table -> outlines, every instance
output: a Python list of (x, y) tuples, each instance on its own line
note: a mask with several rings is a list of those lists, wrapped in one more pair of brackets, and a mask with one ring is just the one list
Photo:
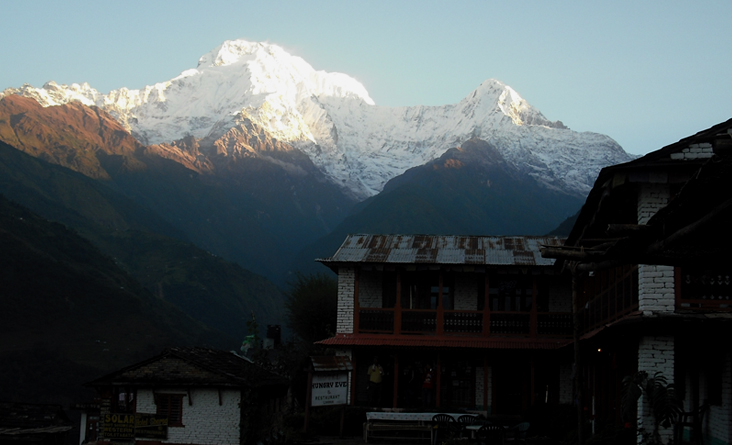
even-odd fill
[[(447, 414), (453, 417), (457, 422), (457, 418), (466, 413), (451, 413), (427, 412), (387, 412), (379, 411), (375, 412), (366, 412), (367, 421), (364, 425), (364, 441), (368, 442), (369, 433), (380, 432), (430, 432), (430, 443), (433, 443), (434, 435), (434, 429), (431, 424), (433, 417), (437, 414)], [(389, 437), (395, 439), (405, 439), (404, 435), (397, 437)], [(416, 440), (420, 437), (414, 437)], [(473, 414), (467, 413), (468, 416)]]

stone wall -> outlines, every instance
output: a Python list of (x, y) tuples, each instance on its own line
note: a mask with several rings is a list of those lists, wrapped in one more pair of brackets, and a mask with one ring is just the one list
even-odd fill
[(670, 159), (679, 160), (709, 158), (713, 157), (713, 146), (709, 143), (701, 143), (699, 144), (692, 144), (687, 148), (684, 149), (680, 152), (670, 154)]
[(355, 268), (341, 267), (338, 274), (338, 306), (337, 333), (354, 333), (354, 328), (353, 324), (354, 306), (355, 276)]
[[(195, 444), (240, 444), (240, 410), (241, 394), (239, 390), (221, 390), (221, 406), (219, 402), (219, 391), (215, 389), (195, 389), (190, 391), (190, 401), (187, 389), (181, 389), (156, 390), (157, 393), (183, 394), (182, 421), (184, 427), (168, 427), (168, 438), (162, 443)], [(137, 394), (137, 412), (155, 414), (157, 410), (154, 400), (154, 394), (152, 390), (139, 390)]]
[(652, 315), (658, 313), (673, 313), (675, 310), (675, 281), (674, 276), (675, 272), (673, 266), (651, 265), (639, 265), (638, 271), (639, 291), (638, 295), (639, 301), (639, 310), (645, 315)]
[[(674, 338), (662, 336), (647, 336), (641, 338), (638, 347), (638, 372), (643, 371), (647, 372), (649, 377), (653, 377), (659, 372), (666, 380), (667, 384), (674, 384)], [(643, 395), (638, 402), (638, 429), (643, 428), (648, 434), (653, 433), (654, 423), (647, 397)], [(659, 432), (664, 443), (667, 443), (673, 437), (673, 429), (661, 427)], [(643, 437), (639, 436), (639, 443)]]

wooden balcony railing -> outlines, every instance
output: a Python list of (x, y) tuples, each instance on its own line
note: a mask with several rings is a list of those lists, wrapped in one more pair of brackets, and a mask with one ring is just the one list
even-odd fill
[(603, 279), (602, 286), (596, 287), (600, 291), (593, 294), (593, 298), (586, 302), (579, 312), (581, 327), (581, 332), (588, 332), (602, 325), (618, 319), (628, 313), (638, 309), (638, 266), (625, 266), (614, 270), (611, 275)]
[(676, 286), (676, 310), (706, 312), (710, 311), (719, 312), (732, 311), (732, 274), (726, 269), (713, 270), (701, 269), (689, 268), (675, 268)]
[[(541, 312), (534, 315), (530, 312), (501, 312), (491, 311), (488, 315), (481, 311), (468, 311), (446, 310), (439, 314), (437, 310), (425, 310), (382, 308), (360, 308), (358, 319), (358, 333), (416, 334), (477, 335), (547, 336), (570, 336), (572, 332), (572, 317), (570, 313), (557, 313)], [(487, 326), (483, 320), (490, 319)]]

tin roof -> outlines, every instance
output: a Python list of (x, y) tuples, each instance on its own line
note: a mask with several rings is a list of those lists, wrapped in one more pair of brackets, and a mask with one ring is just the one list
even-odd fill
[(315, 343), (330, 346), (386, 346), (420, 348), (450, 348), (473, 349), (527, 349), (538, 350), (557, 349), (570, 343), (571, 339), (554, 339), (508, 338), (497, 337), (485, 338), (453, 336), (455, 337), (437, 336), (382, 335), (376, 334), (339, 334), (335, 336)]
[(552, 266), (554, 259), (541, 258), (540, 246), (561, 246), (566, 238), (550, 236), (507, 236), (503, 237), (473, 236), (405, 235), (388, 235), (350, 234), (331, 258), (317, 259), (322, 263), (377, 263), (408, 264), (498, 265), (519, 266)]

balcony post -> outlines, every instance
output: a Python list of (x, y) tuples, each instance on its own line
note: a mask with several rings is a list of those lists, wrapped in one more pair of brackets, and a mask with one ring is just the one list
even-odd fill
[(532, 274), (532, 304), (530, 310), (530, 326), (529, 333), (532, 338), (537, 336), (538, 325), (537, 306), (537, 289), (536, 276)]
[(484, 300), (483, 317), (483, 321), (482, 332), (484, 337), (490, 336), (490, 306), (489, 283), (489, 279), (487, 271), (484, 278)]
[(436, 329), (436, 335), (443, 335), (444, 331), (444, 325), (443, 298), (443, 274), (441, 269), (439, 273), (438, 290), (437, 312)]
[(394, 334), (400, 334), (401, 332), (402, 311), (401, 302), (401, 271), (397, 271), (396, 284), (396, 299), (394, 311)]
[(353, 297), (354, 299), (353, 330), (354, 334), (359, 333), (359, 317), (360, 313), (359, 300), (359, 269), (355, 267), (354, 274), (354, 293)]

